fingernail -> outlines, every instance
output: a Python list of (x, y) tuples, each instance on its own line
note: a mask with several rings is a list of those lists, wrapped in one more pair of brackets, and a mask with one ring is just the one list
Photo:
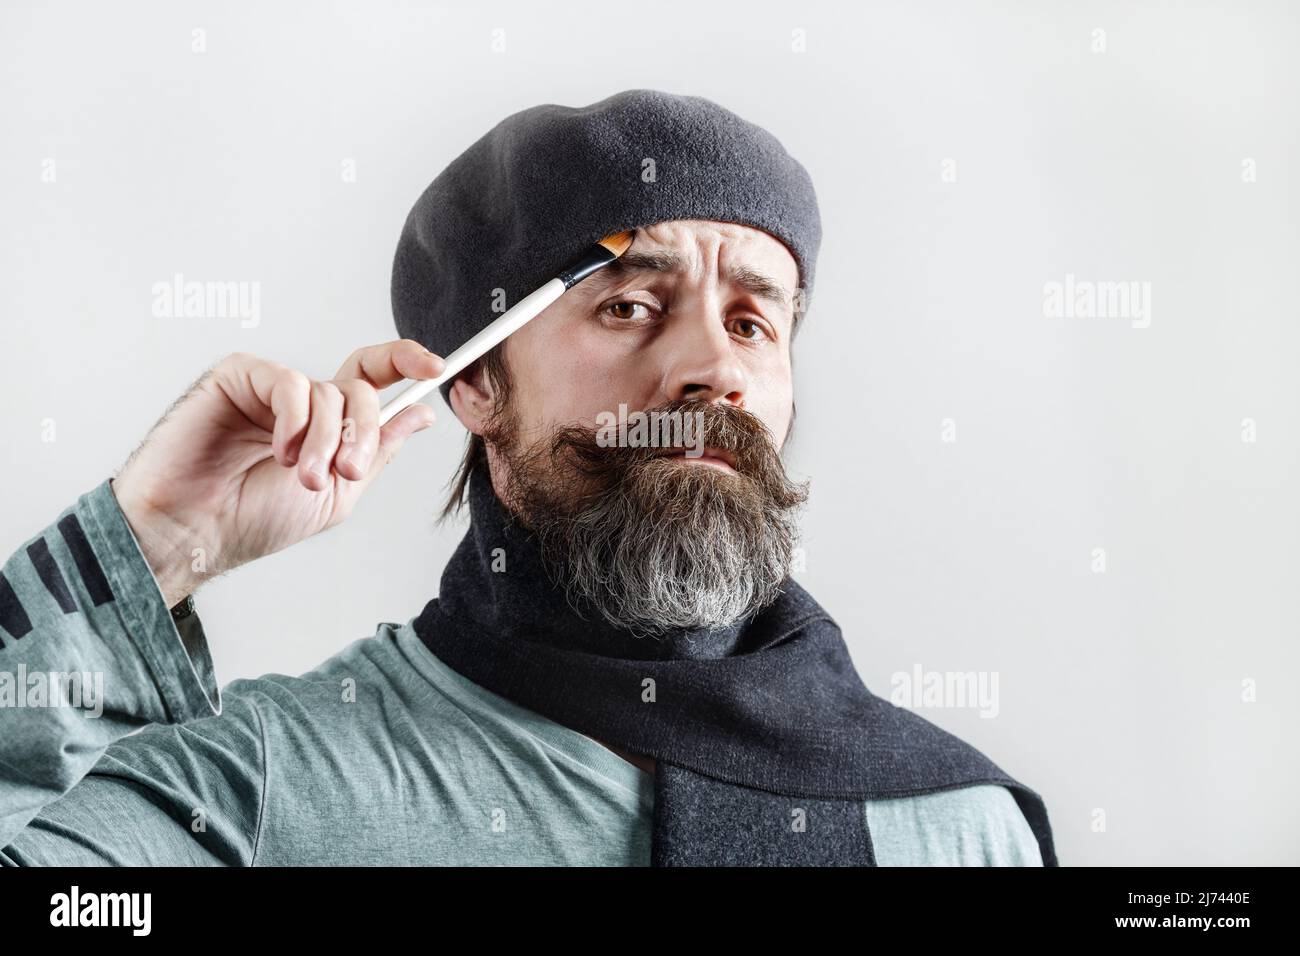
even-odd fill
[(308, 469), (310, 473), (318, 477), (324, 477), (324, 463), (321, 461), (316, 461), (311, 464)]

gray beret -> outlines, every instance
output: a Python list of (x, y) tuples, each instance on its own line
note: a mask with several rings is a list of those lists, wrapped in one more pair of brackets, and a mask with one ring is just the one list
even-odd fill
[[(494, 290), (502, 288), (507, 308), (559, 273), (591, 244), (612, 233), (669, 220), (704, 219), (744, 224), (764, 230), (783, 242), (796, 260), (806, 311), (811, 295), (822, 225), (810, 175), (770, 133), (706, 98), (633, 88), (582, 108), (543, 104), (509, 115), (461, 154), (424, 191), (409, 214), (396, 249), (390, 297), (399, 336), (417, 340), (438, 355), (448, 355), (494, 319)], [(446, 400), (451, 383), (441, 387)]]

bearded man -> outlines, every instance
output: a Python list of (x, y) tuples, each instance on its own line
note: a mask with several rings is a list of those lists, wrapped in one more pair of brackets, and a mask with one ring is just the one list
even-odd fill
[[(808, 311), (822, 226), (809, 174), (769, 133), (707, 99), (632, 89), (582, 108), (542, 105), (505, 118), (440, 174), (411, 210), (394, 259), (392, 299), (400, 340), (356, 351), (329, 382), (242, 352), (218, 363), (163, 418), (117, 476), (89, 491), (7, 561), (0, 579), (0, 670), (104, 672), (101, 719), (79, 720), (56, 708), (0, 708), (0, 860), (10, 863), (769, 865), (1056, 864), (1043, 800), (967, 744), (865, 689), (834, 621), (790, 575), (807, 487), (789, 478), (780, 455), (794, 422), (792, 343)], [(299, 678), (271, 675), (218, 687), (192, 594), (203, 581), (339, 523), (432, 409), (418, 403), (379, 427), (378, 391), (401, 380), (436, 378), (446, 355), (493, 319), (492, 306), (519, 301), (593, 240), (635, 229), (631, 247), (441, 389), (470, 438), (445, 515), (468, 505), (471, 526), (443, 572), (438, 596), (403, 624), (387, 623)], [(626, 408), (676, 424), (670, 442), (608, 442), (597, 423)]]

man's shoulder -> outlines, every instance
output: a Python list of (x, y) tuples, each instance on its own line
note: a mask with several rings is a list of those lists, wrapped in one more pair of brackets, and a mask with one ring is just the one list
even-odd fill
[(1038, 842), (1010, 789), (1000, 784), (986, 783), (914, 795), (867, 801), (866, 810), (878, 866), (1042, 866), (1043, 862)]
[(355, 639), (313, 667), (296, 675), (278, 672), (268, 672), (256, 677), (234, 679), (222, 688), (223, 697), (237, 699), (256, 710), (261, 718), (279, 722), (296, 716), (316, 720), (331, 713), (347, 718), (376, 706), (410, 676), (395, 636), (401, 625), (381, 622), (372, 635)]
[[(1040, 795), (1006, 772), (982, 750), (911, 709), (870, 694), (873, 733), (869, 734), (870, 762), (879, 785), (873, 796), (890, 812), (911, 812), (906, 805), (890, 803), (898, 797), (916, 801), (915, 817), (939, 842), (928, 842), (924, 854), (941, 862), (988, 865), (1056, 865), (1046, 807)], [(936, 812), (953, 821), (954, 831), (948, 835), (934, 822)], [(954, 852), (940, 849), (944, 847), (958, 847)], [(952, 844), (949, 837), (956, 837), (960, 844)]]

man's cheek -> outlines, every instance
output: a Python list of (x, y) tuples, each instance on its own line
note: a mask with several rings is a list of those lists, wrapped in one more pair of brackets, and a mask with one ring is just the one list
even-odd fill
[(764, 402), (759, 404), (746, 403), (746, 410), (756, 417), (767, 429), (778, 447), (783, 443), (793, 420), (793, 404), (783, 404)]

